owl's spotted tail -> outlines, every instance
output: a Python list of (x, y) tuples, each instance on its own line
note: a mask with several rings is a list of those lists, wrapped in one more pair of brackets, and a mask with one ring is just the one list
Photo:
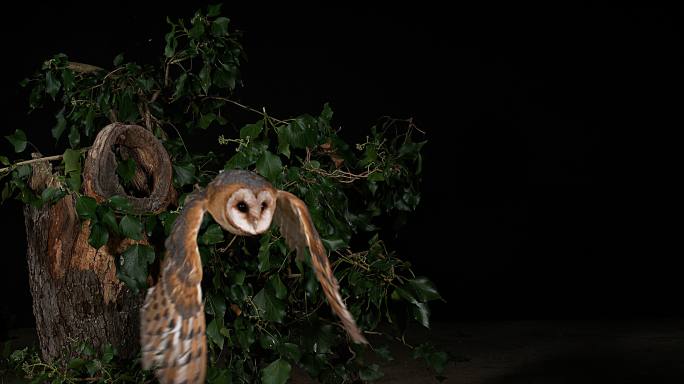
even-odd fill
[(142, 312), (141, 327), (142, 365), (144, 369), (154, 369), (156, 376), (161, 384), (186, 383), (204, 383), (206, 371), (206, 351), (204, 310), (198, 311), (194, 317), (183, 317), (175, 309), (172, 303), (167, 300), (161, 281), (158, 285), (148, 290)]

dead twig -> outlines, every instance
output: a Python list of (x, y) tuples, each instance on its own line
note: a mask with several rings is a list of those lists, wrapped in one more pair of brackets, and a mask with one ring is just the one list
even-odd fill
[(304, 168), (309, 171), (327, 177), (332, 178), (342, 183), (352, 183), (358, 180), (368, 178), (372, 174), (379, 171), (379, 168), (375, 168), (371, 169), (370, 166), (366, 171), (356, 174), (338, 169), (336, 169), (331, 172), (318, 168)]

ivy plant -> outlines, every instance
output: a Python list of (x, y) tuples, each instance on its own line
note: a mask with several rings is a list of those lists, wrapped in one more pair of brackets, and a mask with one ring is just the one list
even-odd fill
[[(63, 54), (55, 55), (21, 85), (30, 88), (29, 110), (54, 113), (54, 125), (50, 132), (63, 154), (28, 160), (29, 136), (47, 133), (37, 129), (27, 132), (17, 130), (6, 138), (15, 154), (1, 157), (2, 199), (15, 198), (37, 207), (53, 204), (68, 195), (76, 196), (76, 213), (90, 225), (89, 245), (99, 249), (113, 236), (139, 240), (119, 255), (117, 277), (136, 293), (145, 290), (152, 265), (163, 257), (163, 243), (188, 194), (197, 186), (204, 186), (223, 169), (250, 169), (264, 176), (277, 188), (289, 191), (304, 199), (327, 249), (347, 304), (362, 329), (400, 338), (409, 319), (429, 328), (429, 301), (442, 299), (428, 278), (416, 276), (409, 263), (387, 247), (381, 238), (381, 225), (388, 218), (402, 218), (419, 205), (424, 135), (411, 121), (386, 118), (369, 128), (362, 143), (349, 143), (336, 128), (332, 107), (326, 103), (318, 112), (280, 119), (236, 101), (235, 92), (242, 86), (240, 67), (245, 57), (239, 34), (231, 29), (229, 19), (221, 15), (219, 6), (197, 11), (190, 20), (169, 20), (158, 65), (139, 65), (118, 54), (109, 70), (72, 62)], [(328, 308), (311, 269), (295, 259), (276, 230), (257, 238), (235, 237), (224, 232), (207, 214), (197, 238), (205, 272), (203, 284), (210, 352), (208, 383), (252, 382), (285, 383), (296, 365), (321, 382), (371, 381), (383, 376), (378, 365), (369, 363), (369, 353), (390, 359), (380, 336), (374, 350), (350, 344)], [(84, 155), (100, 130), (112, 121), (142, 125), (154, 133), (170, 154), (178, 203), (157, 214), (132, 212), (127, 199), (119, 195), (100, 202), (82, 193)], [(29, 178), (36, 162), (53, 160), (55, 184), (39, 192), (30, 189)], [(422, 358), (440, 373), (446, 361), (445, 355), (426, 344), (415, 350), (415, 358)], [(137, 165), (130, 159), (118, 158), (117, 174), (121, 183), (132, 192)], [(192, 136), (212, 131), (216, 142), (212, 152), (193, 149)], [(252, 112), (254, 121), (242, 125), (230, 116)], [(67, 372), (93, 375), (86, 362)], [(379, 331), (382, 322), (392, 325), (392, 331)]]

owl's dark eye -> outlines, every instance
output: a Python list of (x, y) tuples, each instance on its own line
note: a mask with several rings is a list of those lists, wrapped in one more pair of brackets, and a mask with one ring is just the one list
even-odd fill
[(266, 202), (262, 202), (261, 207), (261, 209), (262, 211), (266, 209), (268, 205)]
[(248, 208), (245, 202), (242, 201), (238, 203), (236, 207), (240, 212), (245, 213), (248, 211)]

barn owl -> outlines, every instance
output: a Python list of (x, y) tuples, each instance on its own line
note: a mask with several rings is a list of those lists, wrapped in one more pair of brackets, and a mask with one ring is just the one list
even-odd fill
[(141, 330), (142, 364), (145, 369), (153, 369), (161, 384), (182, 383), (203, 383), (205, 378), (207, 349), (206, 342), (204, 308), (201, 289), (202, 267), (197, 244), (197, 235), (206, 210), (226, 230), (237, 235), (258, 235), (268, 230), (273, 222), (277, 225), (288, 246), (296, 250), (298, 259), (304, 257), (305, 248), (309, 249), (314, 272), (332, 309), (339, 318), (353, 341), (357, 343), (367, 343), (340, 296), (338, 282), (334, 276), (325, 251), (305, 203), (294, 195), (285, 191), (275, 189), (266, 179), (250, 171), (235, 170), (222, 172), (203, 190), (194, 193), (188, 198), (181, 214), (177, 219), (165, 244), (168, 253), (162, 263), (159, 282), (148, 290), (141, 312)]

